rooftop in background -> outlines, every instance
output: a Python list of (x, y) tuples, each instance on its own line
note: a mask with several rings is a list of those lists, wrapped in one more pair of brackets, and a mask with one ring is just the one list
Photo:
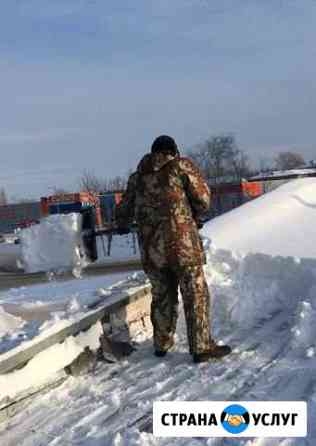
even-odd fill
[(287, 170), (281, 171), (274, 171), (262, 173), (259, 174), (248, 179), (248, 181), (262, 181), (269, 180), (288, 179), (292, 179), (304, 177), (316, 177), (316, 167), (303, 167), (305, 168)]
[(221, 176), (211, 177), (207, 180), (210, 187), (220, 186), (225, 185), (240, 184), (241, 181), (247, 181), (246, 179), (236, 175), (224, 175), (226, 176)]

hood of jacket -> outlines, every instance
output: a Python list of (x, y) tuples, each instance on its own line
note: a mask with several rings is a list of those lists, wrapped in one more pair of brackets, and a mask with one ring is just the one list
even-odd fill
[(157, 153), (151, 154), (146, 154), (142, 159), (139, 164), (137, 168), (137, 172), (141, 174), (148, 174), (159, 171), (160, 170), (168, 163), (174, 159), (179, 157), (179, 155), (173, 155), (168, 153), (158, 152)]

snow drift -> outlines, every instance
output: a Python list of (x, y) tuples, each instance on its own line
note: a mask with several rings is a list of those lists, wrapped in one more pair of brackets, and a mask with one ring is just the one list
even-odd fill
[(316, 178), (306, 178), (292, 181), (265, 195), (208, 222), (200, 233), (211, 240), (217, 248), (244, 253), (263, 253), (275, 256), (316, 257), (315, 229), (316, 215)]

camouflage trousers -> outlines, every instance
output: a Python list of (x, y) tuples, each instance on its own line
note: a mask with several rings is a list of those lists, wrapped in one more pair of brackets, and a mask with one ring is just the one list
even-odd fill
[(210, 336), (209, 319), (210, 297), (202, 266), (189, 266), (178, 271), (168, 268), (147, 272), (147, 274), (152, 285), (151, 319), (154, 331), (154, 348), (157, 350), (165, 351), (174, 345), (174, 337), (178, 316), (178, 286), (182, 295), (187, 331), (187, 335), (190, 353), (200, 353), (210, 348), (210, 344), (211, 340)]

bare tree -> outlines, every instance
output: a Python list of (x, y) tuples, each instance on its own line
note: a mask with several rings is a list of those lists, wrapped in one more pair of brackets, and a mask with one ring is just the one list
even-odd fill
[(127, 177), (121, 176), (117, 176), (113, 178), (109, 180), (108, 181), (107, 191), (118, 191), (125, 190), (127, 185)]
[(101, 193), (113, 191), (120, 191), (126, 189), (128, 175), (124, 176), (118, 176), (108, 179), (104, 179), (97, 176), (92, 172), (88, 170), (84, 170), (81, 177), (79, 179), (79, 187), (80, 191), (85, 191), (93, 193)]
[(249, 163), (249, 159), (247, 154), (238, 148), (232, 155), (230, 161), (232, 168), (232, 176), (234, 176), (239, 180), (242, 178), (246, 178), (252, 175), (252, 171)]
[(269, 158), (264, 156), (260, 158), (259, 163), (259, 173), (267, 173), (273, 171), (273, 161)]
[(234, 136), (230, 135), (223, 135), (221, 136), (215, 136), (208, 139), (198, 147), (197, 151), (192, 151), (188, 154), (197, 164), (202, 171), (207, 180), (211, 183), (217, 183), (220, 177), (231, 177), (232, 180), (239, 180), (243, 177), (247, 177), (250, 173), (249, 161), (247, 155), (241, 150), (237, 146)]
[(8, 202), (5, 190), (6, 189), (2, 188), (0, 190), (0, 205), (6, 205)]
[(107, 186), (107, 181), (100, 178), (96, 176), (93, 172), (86, 169), (85, 169), (79, 179), (79, 185), (80, 191), (82, 191), (94, 193), (98, 193), (103, 192), (107, 190), (108, 184)]
[(289, 170), (303, 167), (306, 164), (304, 158), (301, 154), (294, 152), (288, 151), (284, 151), (286, 152), (280, 152), (275, 158), (275, 166), (277, 170)]

